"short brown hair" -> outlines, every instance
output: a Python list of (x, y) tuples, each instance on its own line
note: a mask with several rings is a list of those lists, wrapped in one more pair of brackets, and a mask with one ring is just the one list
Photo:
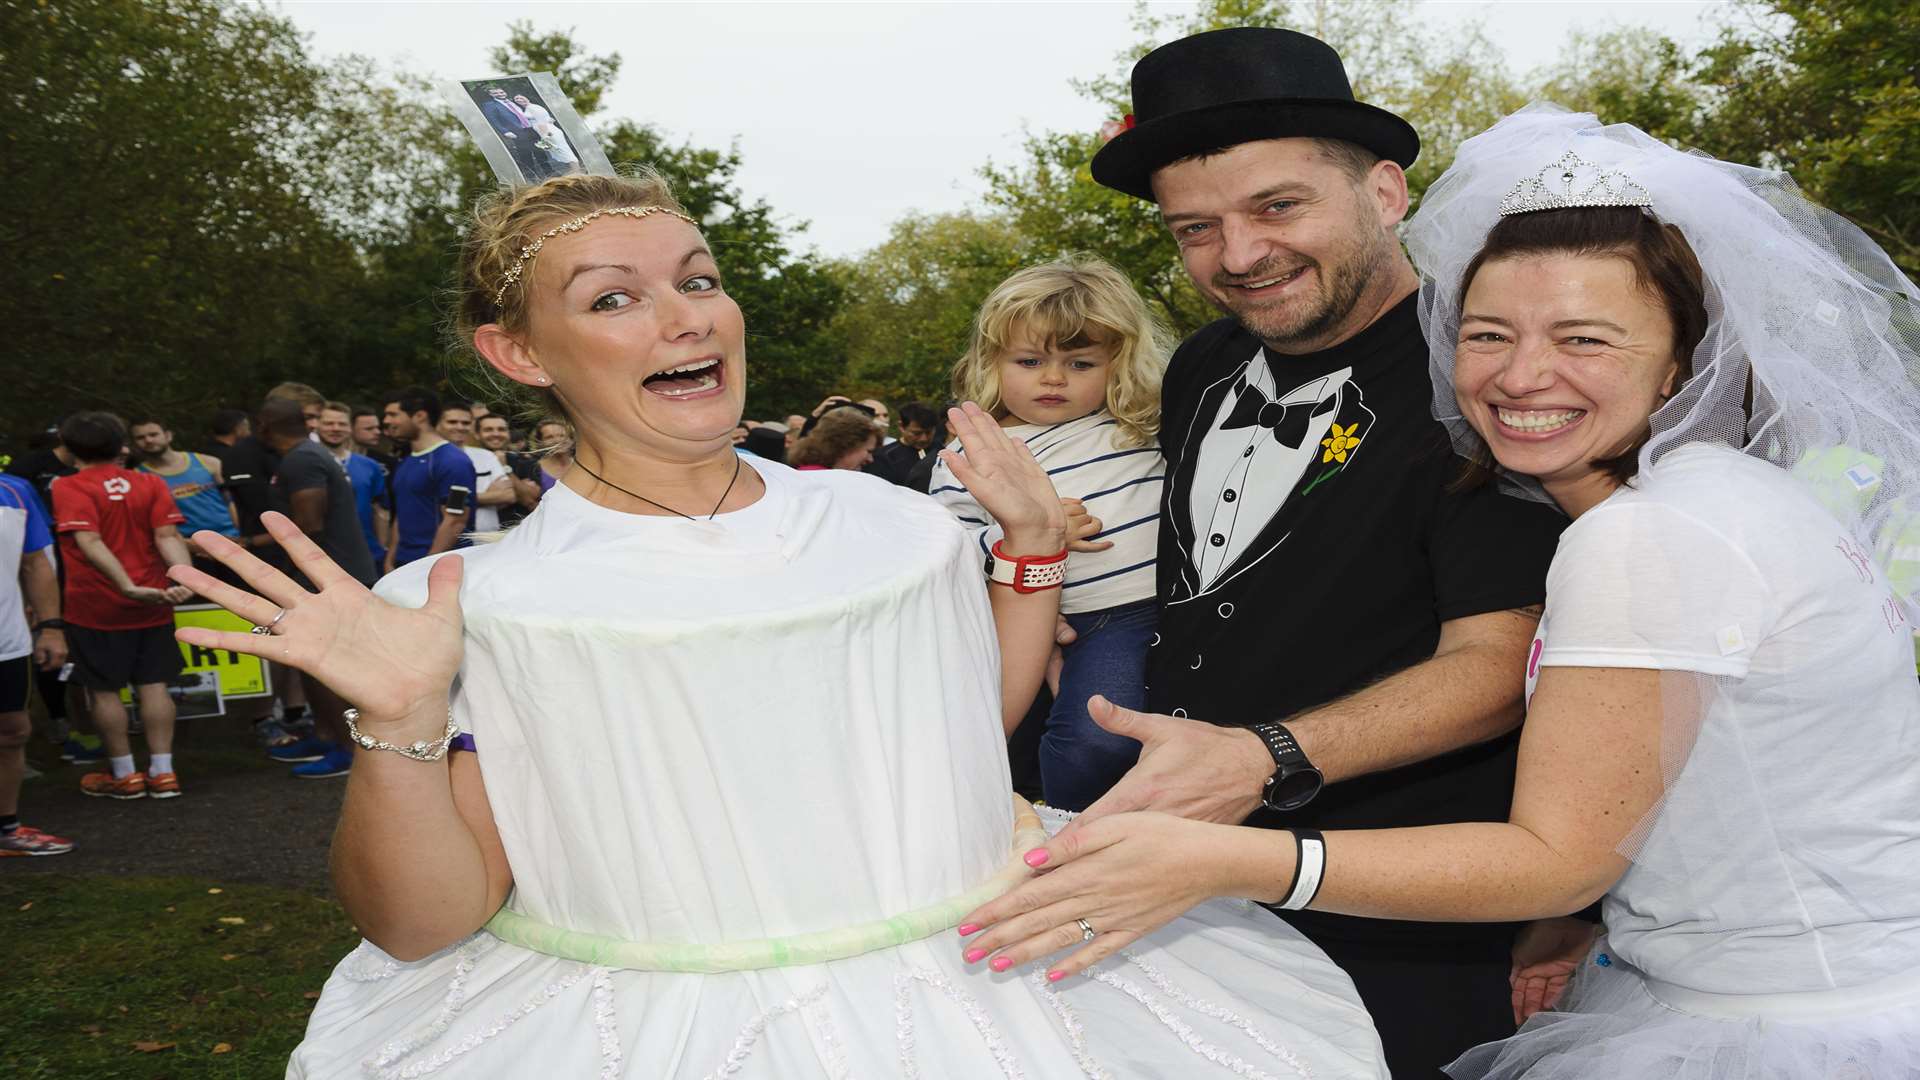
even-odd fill
[[(1663, 305), (1672, 326), (1672, 358), (1678, 370), (1676, 388), (1691, 378), (1693, 353), (1704, 337), (1708, 326), (1704, 277), (1699, 262), (1680, 230), (1635, 207), (1581, 207), (1516, 214), (1500, 218), (1463, 272), (1459, 292), (1462, 303), (1476, 275), (1486, 263), (1504, 259), (1551, 254), (1611, 256), (1625, 260), (1632, 268), (1637, 284), (1649, 298)], [(1637, 473), (1639, 453), (1652, 434), (1649, 425), (1622, 454), (1593, 463), (1622, 485)], [(1479, 486), (1490, 476), (1491, 462), (1485, 458), (1469, 464), (1457, 487), (1464, 490)]]
[(309, 385), (295, 382), (283, 382), (270, 389), (265, 396), (265, 401), (284, 400), (294, 400), (305, 406), (317, 406), (324, 407), (326, 402), (325, 396)]
[(831, 468), (842, 456), (871, 439), (878, 439), (880, 434), (873, 417), (863, 410), (844, 406), (830, 409), (820, 417), (813, 431), (796, 441), (787, 463), (792, 466), (813, 465)]

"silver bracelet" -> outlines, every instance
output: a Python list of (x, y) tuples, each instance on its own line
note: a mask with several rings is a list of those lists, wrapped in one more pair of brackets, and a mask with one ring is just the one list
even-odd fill
[(357, 726), (359, 711), (354, 708), (347, 708), (343, 715), (350, 740), (362, 748), (371, 751), (391, 751), (415, 761), (434, 762), (443, 759), (458, 731), (450, 707), (445, 732), (437, 742), (417, 741), (405, 746), (395, 745), (362, 733)]

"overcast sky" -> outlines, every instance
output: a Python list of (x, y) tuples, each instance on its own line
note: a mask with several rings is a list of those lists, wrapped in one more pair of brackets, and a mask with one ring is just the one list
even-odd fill
[[(851, 255), (884, 239), (890, 223), (909, 212), (956, 211), (974, 202), (983, 187), (975, 172), (984, 160), (1017, 161), (1023, 130), (1094, 130), (1106, 116), (1068, 83), (1112, 70), (1115, 56), (1131, 44), (1130, 2), (746, 3), (396, 2), (392, 0), (292, 0), (274, 5), (308, 33), (320, 56), (353, 52), (436, 77), (476, 78), (490, 74), (485, 51), (504, 40), (507, 23), (528, 18), (541, 30), (570, 28), (587, 51), (621, 53), (624, 69), (602, 112), (652, 123), (674, 138), (719, 148), (737, 141), (743, 156), (742, 184), (791, 220), (812, 223), (802, 241), (832, 255)], [(1704, 41), (1720, 4), (1685, 0), (1598, 3), (1561, 0), (1463, 1), (1423, 5), (1436, 30), (1485, 18), (1515, 74), (1552, 61), (1571, 28), (1644, 24), (1690, 45)]]

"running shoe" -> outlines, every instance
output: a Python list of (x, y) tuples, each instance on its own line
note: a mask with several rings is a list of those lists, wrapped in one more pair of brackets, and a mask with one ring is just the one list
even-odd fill
[(284, 745), (268, 749), (267, 754), (272, 760), (285, 764), (293, 764), (319, 761), (335, 748), (331, 742), (317, 738), (309, 737)]
[(347, 775), (350, 770), (352, 759), (352, 749), (345, 747), (339, 747), (331, 750), (322, 757), (309, 763), (297, 765), (291, 770), (294, 776), (309, 779), (329, 778)]
[(56, 855), (70, 852), (75, 847), (72, 841), (45, 833), (29, 826), (22, 825), (9, 833), (0, 833), (0, 858), (11, 857)]
[(70, 736), (60, 746), (60, 756), (64, 761), (77, 764), (97, 764), (106, 757), (101, 749), (88, 746), (76, 738)]
[(147, 780), (147, 792), (150, 798), (161, 799), (178, 797), (183, 793), (175, 772), (153, 773)]
[(120, 799), (138, 799), (148, 795), (148, 781), (146, 775), (137, 771), (117, 780), (113, 779), (111, 772), (91, 772), (82, 777), (81, 786), (83, 794)]

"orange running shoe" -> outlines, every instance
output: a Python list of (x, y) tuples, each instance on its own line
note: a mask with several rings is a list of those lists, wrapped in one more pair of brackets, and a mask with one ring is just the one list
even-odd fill
[[(122, 799), (135, 799), (145, 797), (148, 793), (148, 781), (144, 773), (136, 771), (116, 781), (110, 772), (93, 772), (82, 776), (81, 787), (84, 794)], [(174, 790), (177, 795), (177, 783)]]
[(57, 855), (73, 850), (74, 845), (70, 840), (45, 833), (30, 826), (21, 825), (11, 832), (0, 833), (0, 857), (35, 856)]
[(175, 772), (151, 774), (147, 779), (147, 793), (149, 797), (157, 799), (179, 797), (182, 791)]

